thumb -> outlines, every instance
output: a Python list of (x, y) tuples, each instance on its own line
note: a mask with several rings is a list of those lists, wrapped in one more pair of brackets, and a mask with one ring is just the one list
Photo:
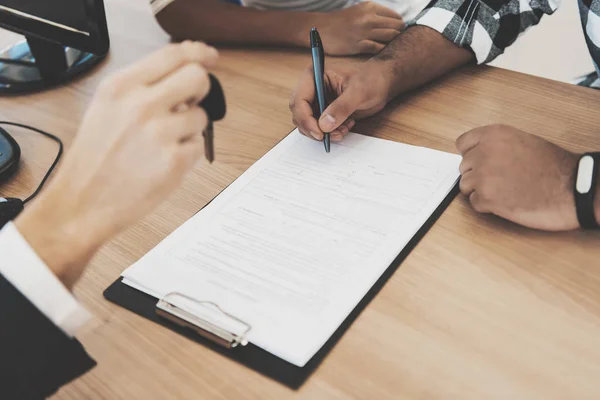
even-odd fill
[(361, 96), (352, 89), (347, 89), (335, 100), (326, 108), (319, 120), (319, 127), (324, 132), (333, 132), (357, 110), (361, 103)]

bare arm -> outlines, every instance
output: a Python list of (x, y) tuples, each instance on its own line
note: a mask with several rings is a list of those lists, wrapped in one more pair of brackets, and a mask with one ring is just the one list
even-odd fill
[(326, 65), (325, 78), (329, 97), (335, 99), (324, 112), (318, 122), (313, 113), (313, 104), (315, 100), (314, 78), (312, 71), (307, 69), (293, 95), (290, 104), (294, 122), (302, 133), (319, 140), (323, 138), (323, 132), (331, 132), (333, 141), (340, 141), (354, 125), (354, 121), (374, 114), (384, 108), (387, 102), (403, 92), (415, 88), (475, 59), (471, 52), (455, 45), (435, 30), (420, 25), (408, 29), (397, 37), (378, 55), (363, 63)]
[(161, 26), (172, 36), (177, 39), (183, 39), (202, 40), (207, 42), (216, 43), (260, 44), (298, 46), (306, 45), (310, 27), (320, 18), (321, 13), (280, 11), (266, 11), (242, 7), (219, 0), (177, 0), (165, 8), (157, 15), (157, 19)]
[(185, 39), (200, 40), (212, 43), (222, 43), (252, 45), (275, 45), (293, 47), (309, 47), (308, 33), (311, 27), (318, 27), (325, 44), (325, 51), (332, 55), (349, 55), (363, 53), (376, 53), (397, 36), (406, 24), (396, 12), (378, 4), (366, 2), (348, 8), (327, 13), (316, 12), (261, 10), (234, 5), (221, 0), (176, 0), (159, 12), (156, 17), (165, 31), (178, 40)]
[(185, 42), (178, 45), (171, 45), (116, 73), (101, 84), (86, 114), (76, 139), (50, 184), (14, 222), (24, 238), (57, 277), (69, 288), (75, 284), (92, 256), (105, 242), (155, 208), (164, 198), (178, 187), (185, 176), (203, 153), (203, 139), (196, 133), (202, 131), (207, 122), (206, 113), (199, 106), (179, 111), (178, 105), (196, 103), (208, 93), (210, 85), (206, 68), (215, 65), (218, 57), (217, 51), (203, 44)]
[(290, 104), (294, 122), (304, 134), (320, 139), (324, 132), (331, 131), (333, 139), (340, 140), (354, 124), (354, 119), (369, 116), (381, 110), (389, 100), (403, 92), (417, 87), (446, 73), (459, 66), (475, 60), (479, 63), (489, 62), (504, 51), (527, 28), (538, 23), (543, 14), (552, 14), (556, 7), (556, 2), (541, 0), (522, 9), (518, 0), (500, 0), (493, 2), (466, 0), (434, 0), (424, 11), (411, 22), (412, 26), (388, 44), (384, 50), (373, 58), (357, 67), (344, 65), (326, 68), (326, 78), (329, 86), (330, 98), (336, 98), (317, 122), (311, 111), (315, 96), (313, 78), (308, 70), (297, 87)]
[(368, 61), (374, 65), (379, 64), (389, 73), (389, 87), (388, 100), (393, 98), (402, 93), (420, 86), (437, 78), (459, 67), (475, 60), (474, 55), (469, 51), (454, 44), (437, 31), (425, 26), (413, 26), (389, 44), (384, 50)]

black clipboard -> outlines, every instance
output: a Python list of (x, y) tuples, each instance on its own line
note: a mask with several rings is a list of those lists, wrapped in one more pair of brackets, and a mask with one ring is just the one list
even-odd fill
[(437, 220), (459, 192), (459, 185), (457, 181), (445, 198), (398, 255), (391, 264), (347, 317), (329, 339), (309, 361), (304, 367), (299, 367), (284, 360), (251, 343), (244, 346), (237, 346), (233, 348), (226, 348), (188, 328), (157, 315), (157, 304), (160, 300), (123, 283), (122, 278), (118, 279), (104, 291), (104, 297), (108, 300), (137, 314), (207, 347), (216, 352), (256, 371), (276, 381), (293, 389), (298, 389), (312, 374), (346, 331), (394, 273), (402, 262), (410, 253)]
[(166, 327), (180, 334), (252, 369), (293, 389), (298, 389), (319, 365), (354, 321), (381, 289), (403, 261), (435, 222), (460, 191), (457, 183), (450, 192), (430, 217), (408, 243), (401, 252), (323, 346), (303, 368), (295, 366), (250, 343), (245, 346), (240, 346), (230, 349), (221, 346), (189, 329), (161, 317), (156, 312), (156, 306), (159, 299), (146, 294), (123, 283), (121, 277), (104, 291), (104, 296), (108, 300), (156, 323)]

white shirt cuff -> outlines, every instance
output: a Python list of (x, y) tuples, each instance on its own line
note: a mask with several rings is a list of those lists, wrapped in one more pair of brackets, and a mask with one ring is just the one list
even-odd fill
[(23, 295), (40, 311), (66, 334), (70, 337), (74, 336), (77, 330), (92, 317), (78, 302), (71, 293), (59, 280), (39, 257), (13, 224), (9, 222), (0, 232), (0, 252), (2, 259), (0, 266), (0, 273)]

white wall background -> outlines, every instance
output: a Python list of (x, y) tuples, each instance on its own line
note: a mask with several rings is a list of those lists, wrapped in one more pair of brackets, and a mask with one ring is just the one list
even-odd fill
[(505, 53), (494, 61), (491, 65), (556, 80), (570, 82), (573, 78), (593, 71), (593, 64), (587, 50), (580, 21), (577, 0), (562, 0), (562, 4), (553, 15), (543, 17), (538, 25), (532, 28), (519, 38), (515, 44), (507, 49)]

